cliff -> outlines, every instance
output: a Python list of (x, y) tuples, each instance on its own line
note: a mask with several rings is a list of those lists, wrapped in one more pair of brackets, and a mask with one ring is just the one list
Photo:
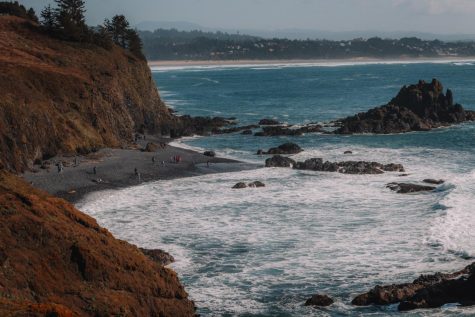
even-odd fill
[(0, 173), (0, 316), (194, 316), (194, 306), (179, 282), (175, 272), (148, 258), (137, 247), (116, 239), (106, 230), (100, 227), (95, 220), (77, 210), (64, 200), (54, 197), (33, 188), (17, 177), (5, 172)]
[(413, 131), (426, 131), (431, 129), (455, 124), (475, 120), (475, 112), (464, 109), (462, 105), (458, 104), (454, 104), (453, 93), (449, 89), (444, 93), (443, 85), (434, 78), (430, 84), (420, 80), (418, 84), (403, 87), (395, 98), (394, 98), (387, 104), (356, 115), (338, 121), (342, 126), (334, 132), (340, 134), (363, 133), (401, 133)]
[(179, 123), (179, 119), (171, 114), (160, 98), (146, 61), (137, 58), (127, 51), (115, 46), (110, 50), (87, 44), (61, 41), (48, 35), (35, 23), (20, 18), (8, 16), (0, 16), (0, 101), (0, 167), (19, 172), (31, 167), (34, 161), (51, 157), (63, 153), (85, 153), (100, 147), (119, 147), (132, 141), (134, 132), (165, 133)]

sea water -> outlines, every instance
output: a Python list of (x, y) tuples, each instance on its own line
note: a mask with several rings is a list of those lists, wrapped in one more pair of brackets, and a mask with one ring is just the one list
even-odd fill
[[(235, 134), (183, 139), (179, 145), (201, 150), (212, 149), (220, 155), (263, 165), (264, 157), (255, 155), (256, 151), (292, 141), (306, 150), (292, 158), (299, 160), (316, 157), (332, 161), (361, 160), (403, 164), (409, 176), (401, 177), (399, 172), (378, 175), (355, 175), (267, 168), (156, 182), (126, 189), (92, 194), (78, 205), (118, 237), (146, 248), (162, 248), (177, 258), (173, 266), (203, 316), (379, 316), (398, 315), (396, 306), (359, 308), (350, 305), (351, 298), (379, 284), (410, 282), (421, 274), (461, 269), (475, 260), (475, 124), (468, 123), (432, 131), (390, 135), (362, 135), (344, 136), (313, 134), (295, 137), (259, 137)], [(241, 125), (254, 124), (263, 118), (274, 118), (289, 124), (324, 122), (354, 114), (388, 102), (403, 85), (436, 78), (454, 92), (455, 100), (469, 109), (475, 110), (475, 67), (473, 63), (446, 62), (442, 63), (264, 65), (154, 69), (153, 76), (166, 103), (182, 114), (235, 117)], [(405, 195), (397, 194), (384, 187), (389, 182), (418, 182), (427, 178), (447, 180), (434, 192)], [(407, 316), (474, 316), (475, 309), (448, 305), (440, 309), (409, 312)], [(337, 302), (328, 308), (316, 309), (302, 305), (314, 293), (328, 294)], [(264, 181), (266, 188), (234, 190), (230, 188), (237, 182)], [(353, 154), (343, 155), (349, 149)]]

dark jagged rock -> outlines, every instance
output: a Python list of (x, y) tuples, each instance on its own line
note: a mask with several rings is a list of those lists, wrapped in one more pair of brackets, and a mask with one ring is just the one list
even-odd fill
[(259, 128), (259, 125), (246, 125), (248, 126), (243, 126), (235, 127), (224, 129), (214, 129), (212, 132), (215, 134), (226, 134), (240, 132), (242, 131), (242, 134), (253, 134), (251, 129)]
[(344, 154), (353, 154), (353, 152), (351, 151), (345, 151)]
[(247, 188), (247, 184), (243, 182), (240, 182), (238, 183), (231, 188), (233, 189), (240, 189)]
[(252, 135), (253, 134), (252, 130), (245, 130), (240, 134), (247, 135)]
[(437, 185), (441, 185), (441, 184), (445, 183), (445, 181), (441, 179), (438, 180), (434, 179), (424, 179), (423, 182), (425, 183)]
[(431, 191), (437, 188), (436, 187), (407, 183), (390, 183), (385, 186), (389, 188), (392, 190), (402, 194), (419, 192), (430, 191)]
[(265, 187), (265, 184), (259, 181), (255, 181), (250, 183), (249, 182), (248, 187), (252, 187), (256, 188)]
[(192, 117), (188, 115), (184, 115), (176, 118), (178, 119), (173, 124), (165, 125), (162, 129), (162, 134), (170, 134), (170, 137), (174, 138), (178, 138), (186, 136), (199, 135), (207, 135), (221, 131), (221, 128), (227, 126), (234, 124), (234, 122), (231, 118), (215, 117)]
[(206, 151), (202, 154), (209, 157), (215, 157), (216, 155), (217, 154), (213, 151)]
[(401, 133), (413, 131), (426, 131), (434, 128), (446, 126), (463, 122), (475, 120), (475, 112), (466, 110), (459, 104), (454, 104), (452, 91), (448, 89), (444, 95), (442, 84), (434, 78), (431, 83), (426, 83), (422, 81), (415, 85), (405, 86), (401, 89), (397, 96), (387, 104), (353, 116), (340, 120), (341, 127), (334, 132), (338, 134), (367, 133), (387, 134), (388, 133)]
[(310, 124), (312, 125), (307, 125), (302, 127), (282, 126), (269, 126), (263, 127), (261, 132), (256, 132), (254, 136), (300, 136), (306, 133), (316, 133), (323, 132), (321, 125), (316, 125)]
[(400, 164), (383, 164), (375, 162), (354, 161), (336, 162), (331, 162), (327, 161), (325, 162), (320, 158), (313, 158), (307, 160), (303, 162), (297, 162), (294, 167), (295, 169), (304, 170), (322, 171), (329, 172), (338, 172), (346, 174), (381, 174), (386, 171), (391, 172), (404, 172), (404, 167)]
[(266, 152), (257, 153), (260, 154), (297, 154), (303, 151), (303, 149), (298, 145), (294, 143), (289, 142), (281, 145), (275, 148), (271, 148)]
[(353, 299), (352, 304), (357, 306), (378, 305), (386, 305), (400, 303), (397, 308), (402, 311), (424, 308), (433, 308), (440, 307), (448, 303), (459, 303), (462, 305), (475, 305), (475, 263), (473, 263), (460, 271), (451, 274), (437, 273), (433, 275), (422, 275), (411, 283), (399, 284), (394, 284), (386, 286), (377, 286), (368, 292), (357, 296)]
[(279, 125), (280, 123), (280, 122), (274, 119), (263, 119), (259, 121), (259, 125)]
[(295, 165), (296, 163), (295, 161), (287, 157), (282, 156), (280, 155), (276, 155), (271, 158), (268, 158), (265, 162), (265, 166), (268, 167), (291, 167)]
[(175, 260), (173, 256), (166, 252), (162, 250), (158, 249), (149, 249), (139, 248), (142, 253), (160, 265), (165, 266), (175, 262)]
[(305, 302), (305, 306), (317, 306), (324, 307), (332, 305), (334, 302), (334, 300), (328, 296), (327, 295), (323, 295), (318, 294), (314, 295)]

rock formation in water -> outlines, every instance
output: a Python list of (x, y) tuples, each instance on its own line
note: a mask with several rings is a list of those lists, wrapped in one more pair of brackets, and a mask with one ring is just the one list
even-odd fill
[(396, 284), (385, 286), (377, 286), (368, 292), (357, 296), (353, 299), (352, 304), (357, 306), (378, 305), (386, 305), (399, 303), (398, 309), (402, 311), (424, 308), (433, 308), (440, 307), (449, 303), (458, 303), (462, 305), (475, 305), (475, 262), (462, 270), (451, 274), (437, 273), (433, 275), (423, 275), (411, 283), (401, 284)]
[(260, 149), (257, 153), (258, 155), (267, 154), (271, 154), (275, 155), (280, 154), (289, 154), (287, 155), (293, 154), (297, 154), (303, 151), (303, 149), (298, 145), (294, 143), (288, 142), (277, 147), (271, 148), (266, 152), (261, 150)]
[(356, 115), (339, 120), (340, 127), (334, 132), (338, 134), (367, 133), (385, 134), (392, 133), (401, 133), (413, 131), (426, 131), (435, 128), (446, 126), (463, 122), (475, 120), (475, 112), (466, 110), (459, 104), (454, 104), (453, 95), (452, 91), (448, 89), (445, 94), (442, 84), (434, 78), (430, 84), (420, 80), (418, 84), (403, 87), (395, 98), (394, 98), (387, 104)]
[(305, 170), (329, 172), (337, 172), (345, 174), (381, 174), (385, 172), (404, 172), (404, 167), (400, 164), (383, 164), (376, 162), (354, 161), (334, 162), (324, 161), (320, 158), (315, 158), (309, 159), (303, 162), (297, 162), (289, 158), (278, 155), (276, 155), (265, 161), (265, 167), (291, 167), (300, 170)]
[(174, 271), (163, 266), (160, 261), (170, 261), (161, 253), (150, 251), (142, 251), (129, 243), (116, 239), (105, 229), (100, 227), (95, 220), (79, 211), (67, 202), (33, 188), (17, 177), (0, 170), (0, 316), (180, 316), (194, 316), (195, 310), (193, 302), (189, 300)]
[(405, 194), (409, 193), (424, 192), (431, 191), (436, 189), (436, 187), (423, 185), (407, 183), (390, 183), (386, 185), (386, 187), (398, 193)]

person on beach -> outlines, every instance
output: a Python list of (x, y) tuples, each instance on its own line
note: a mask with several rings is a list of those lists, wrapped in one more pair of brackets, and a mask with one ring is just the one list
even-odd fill
[(162, 160), (162, 166), (165, 166), (165, 161)]
[(134, 172), (135, 176), (138, 176), (139, 175), (138, 170), (137, 168), (134, 168)]
[(63, 169), (63, 165), (62, 162), (60, 162), (57, 164), (58, 172), (58, 173), (62, 173)]
[(155, 156), (152, 156), (152, 163), (155, 164)]
[(76, 168), (79, 164), (79, 160), (77, 156), (75, 156), (74, 163), (74, 164)]
[(95, 165), (93, 168), (93, 174), (96, 175), (97, 173), (97, 169)]
[(207, 167), (211, 166), (210, 165), (210, 161), (208, 159), (207, 163)]

